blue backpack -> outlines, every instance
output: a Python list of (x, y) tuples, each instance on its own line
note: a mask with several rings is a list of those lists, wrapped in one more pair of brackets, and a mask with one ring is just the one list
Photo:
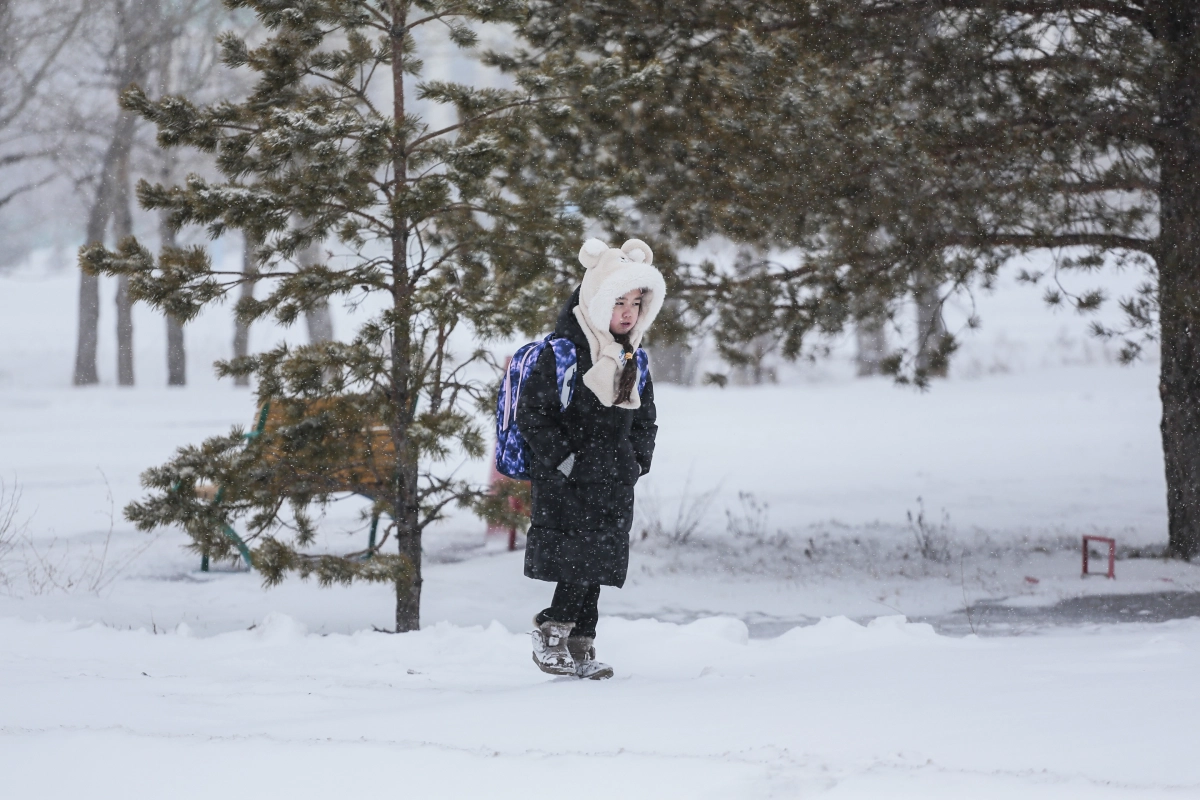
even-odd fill
[[(542, 340), (527, 344), (518, 349), (511, 360), (498, 396), (496, 419), (496, 438), (495, 467), (500, 474), (519, 480), (529, 480), (528, 466), (530, 459), (527, 444), (516, 424), (516, 414), (522, 388), (546, 346), (552, 347), (555, 356), (557, 385), (562, 410), (566, 410), (573, 396), (577, 367), (576, 346), (568, 339), (554, 337), (552, 333)], [(643, 394), (649, 374), (649, 359), (645, 351), (639, 348), (634, 352), (638, 371), (638, 393)]]

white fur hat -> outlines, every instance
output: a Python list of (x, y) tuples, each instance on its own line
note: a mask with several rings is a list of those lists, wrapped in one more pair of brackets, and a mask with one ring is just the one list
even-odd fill
[(580, 306), (596, 331), (607, 331), (613, 308), (618, 298), (635, 289), (644, 289), (641, 309), (638, 321), (630, 333), (630, 342), (635, 347), (639, 346), (641, 339), (660, 311), (665, 297), (665, 282), (660, 272), (652, 266), (653, 252), (647, 244), (637, 239), (630, 239), (619, 249), (610, 247), (600, 239), (592, 238), (584, 243), (579, 254), (579, 261), (587, 269), (580, 288)]

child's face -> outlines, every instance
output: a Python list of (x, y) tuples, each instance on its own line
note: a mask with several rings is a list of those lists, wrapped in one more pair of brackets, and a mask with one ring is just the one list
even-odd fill
[(640, 315), (643, 290), (636, 289), (617, 299), (614, 306), (610, 323), (610, 332), (614, 334), (628, 334), (636, 324)]

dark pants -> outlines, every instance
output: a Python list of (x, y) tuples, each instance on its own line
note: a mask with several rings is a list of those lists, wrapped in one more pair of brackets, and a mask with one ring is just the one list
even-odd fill
[(537, 623), (541, 624), (549, 620), (566, 623), (576, 623), (571, 636), (595, 637), (598, 618), (598, 601), (601, 584), (582, 584), (559, 582), (556, 587), (551, 606), (537, 615)]

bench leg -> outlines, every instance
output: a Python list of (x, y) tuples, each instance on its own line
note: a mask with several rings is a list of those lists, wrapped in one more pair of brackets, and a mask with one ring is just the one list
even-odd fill
[(248, 568), (253, 569), (253, 566), (249, 549), (245, 543), (237, 533), (228, 525), (222, 525), (224, 535), (232, 541), (238, 549)]

